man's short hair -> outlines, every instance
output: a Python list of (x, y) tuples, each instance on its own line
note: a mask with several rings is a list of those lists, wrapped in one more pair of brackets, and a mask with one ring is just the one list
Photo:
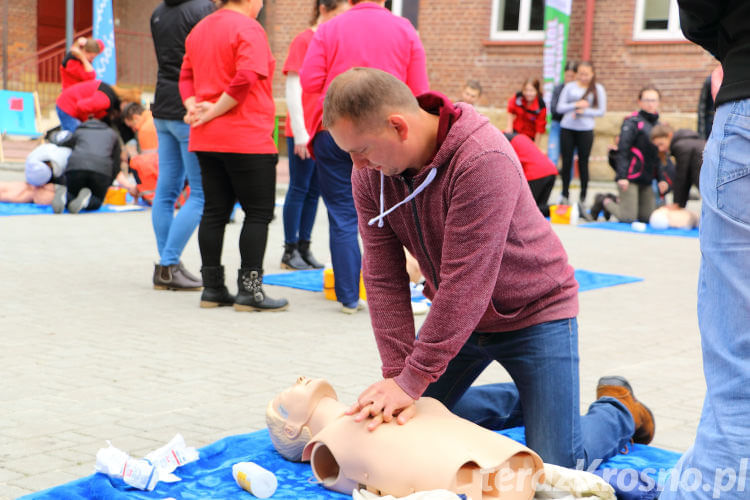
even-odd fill
[(125, 108), (123, 112), (123, 119), (128, 120), (133, 119), (135, 115), (139, 115), (143, 113), (144, 109), (142, 105), (135, 102), (133, 102), (128, 104)]
[(330, 128), (342, 117), (351, 120), (358, 129), (368, 128), (375, 128), (385, 125), (388, 113), (395, 111), (409, 113), (417, 112), (420, 108), (416, 99), (407, 85), (391, 74), (377, 69), (357, 67), (345, 72), (336, 77), (328, 88), (325, 98), (323, 116), (323, 127)]
[(673, 133), (673, 129), (670, 125), (666, 124), (659, 123), (652, 128), (650, 135), (650, 139), (653, 140), (658, 138), (669, 137), (669, 135)]
[(471, 79), (466, 81), (465, 87), (467, 87), (476, 90), (481, 97), (482, 91), (482, 87), (479, 81), (477, 80)]

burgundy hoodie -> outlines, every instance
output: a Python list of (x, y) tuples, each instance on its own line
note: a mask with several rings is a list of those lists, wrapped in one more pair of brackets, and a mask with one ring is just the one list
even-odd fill
[[(404, 391), (415, 399), (444, 372), (449, 362), (459, 351), (473, 331), (503, 333), (549, 321), (575, 317), (578, 312), (577, 283), (561, 242), (538, 210), (516, 156), (506, 138), (470, 105), (457, 103), (461, 112), (432, 161), (411, 178), (406, 176), (381, 177), (379, 172), (369, 169), (355, 170), (352, 175), (353, 191), (364, 248), (363, 271), (371, 320), (382, 362), (383, 377), (393, 378)], [(416, 340), (410, 298), (409, 282), (402, 245), (416, 258), (425, 277), (425, 295), (432, 300), (432, 306)], [(436, 104), (450, 103), (429, 94), (420, 97), (420, 105), (430, 113), (440, 114)], [(384, 217), (382, 228), (378, 221), (378, 214), (402, 201), (422, 184), (422, 192)]]

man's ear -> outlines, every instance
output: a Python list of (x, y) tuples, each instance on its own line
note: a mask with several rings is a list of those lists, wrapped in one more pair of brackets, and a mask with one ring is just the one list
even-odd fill
[(389, 126), (393, 128), (399, 136), (400, 140), (404, 141), (408, 138), (409, 132), (409, 125), (403, 114), (392, 114), (388, 116), (388, 120)]

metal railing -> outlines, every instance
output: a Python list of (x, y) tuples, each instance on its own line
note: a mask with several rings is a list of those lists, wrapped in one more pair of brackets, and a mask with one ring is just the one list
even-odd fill
[[(8, 68), (7, 83), (8, 90), (38, 92), (40, 105), (43, 110), (52, 109), (61, 90), (60, 67), (66, 52), (65, 40), (61, 40), (40, 50), (33, 56), (10, 64)], [(138, 87), (144, 90), (153, 90), (156, 81), (157, 65), (150, 33), (145, 33), (116, 29), (115, 33), (118, 74), (118, 85), (130, 87)], [(83, 36), (91, 36), (92, 29), (90, 27), (75, 33), (74, 39)]]

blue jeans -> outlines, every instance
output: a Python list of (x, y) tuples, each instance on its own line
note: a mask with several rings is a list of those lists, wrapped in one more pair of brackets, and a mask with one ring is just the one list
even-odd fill
[(357, 215), (353, 199), (351, 179), (352, 165), (351, 157), (337, 146), (328, 131), (322, 131), (315, 136), (313, 144), (317, 165), (318, 182), (323, 200), (327, 208), (329, 221), (329, 244), (335, 279), (335, 291), (338, 301), (344, 304), (351, 304), (359, 301), (359, 288), (361, 264), (361, 254), (358, 239)]
[(718, 498), (725, 499), (748, 499), (746, 479), (750, 454), (750, 111), (750, 99), (721, 104), (716, 111), (711, 134), (705, 148), (700, 178), (700, 190), (702, 198), (702, 215), (700, 225), (700, 244), (702, 255), (698, 287), (698, 318), (701, 336), (704, 374), (707, 388), (695, 442), (678, 463), (672, 479), (661, 496), (661, 500)]
[(287, 145), (289, 161), (289, 185), (285, 199), (283, 213), (284, 234), (286, 243), (296, 243), (300, 240), (309, 242), (317, 210), (320, 193), (317, 180), (315, 161), (310, 158), (303, 160), (294, 153), (294, 139), (287, 136)]
[[(527, 445), (541, 456), (544, 462), (574, 468), (582, 459), (586, 468), (595, 459), (605, 460), (613, 456), (628, 443), (634, 432), (633, 419), (625, 406), (614, 398), (604, 397), (592, 403), (586, 415), (580, 416), (577, 319), (573, 318), (543, 323), (511, 332), (493, 333), (474, 333), (449, 364), (445, 373), (425, 391), (424, 395), (436, 398), (458, 415), (492, 428), (500, 428), (525, 425)], [(493, 360), (498, 361), (508, 372), (515, 383), (497, 384), (469, 389), (470, 385)]]
[[(177, 264), (187, 243), (200, 221), (204, 204), (204, 196), (199, 165), (196, 155), (188, 151), (190, 126), (181, 121), (175, 120), (154, 119), (158, 140), (159, 173), (155, 195), (152, 206), (152, 221), (160, 257), (160, 264), (164, 266)], [(186, 175), (190, 188), (190, 195), (184, 206), (175, 214), (175, 202), (183, 191)]]
[(560, 156), (560, 130), (561, 126), (559, 121), (550, 121), (549, 130), (548, 141), (547, 156), (557, 168), (558, 161)]
[(59, 118), (62, 130), (70, 131), (71, 133), (75, 131), (82, 122), (76, 118), (70, 115), (64, 111), (58, 106), (56, 106), (56, 111)]

